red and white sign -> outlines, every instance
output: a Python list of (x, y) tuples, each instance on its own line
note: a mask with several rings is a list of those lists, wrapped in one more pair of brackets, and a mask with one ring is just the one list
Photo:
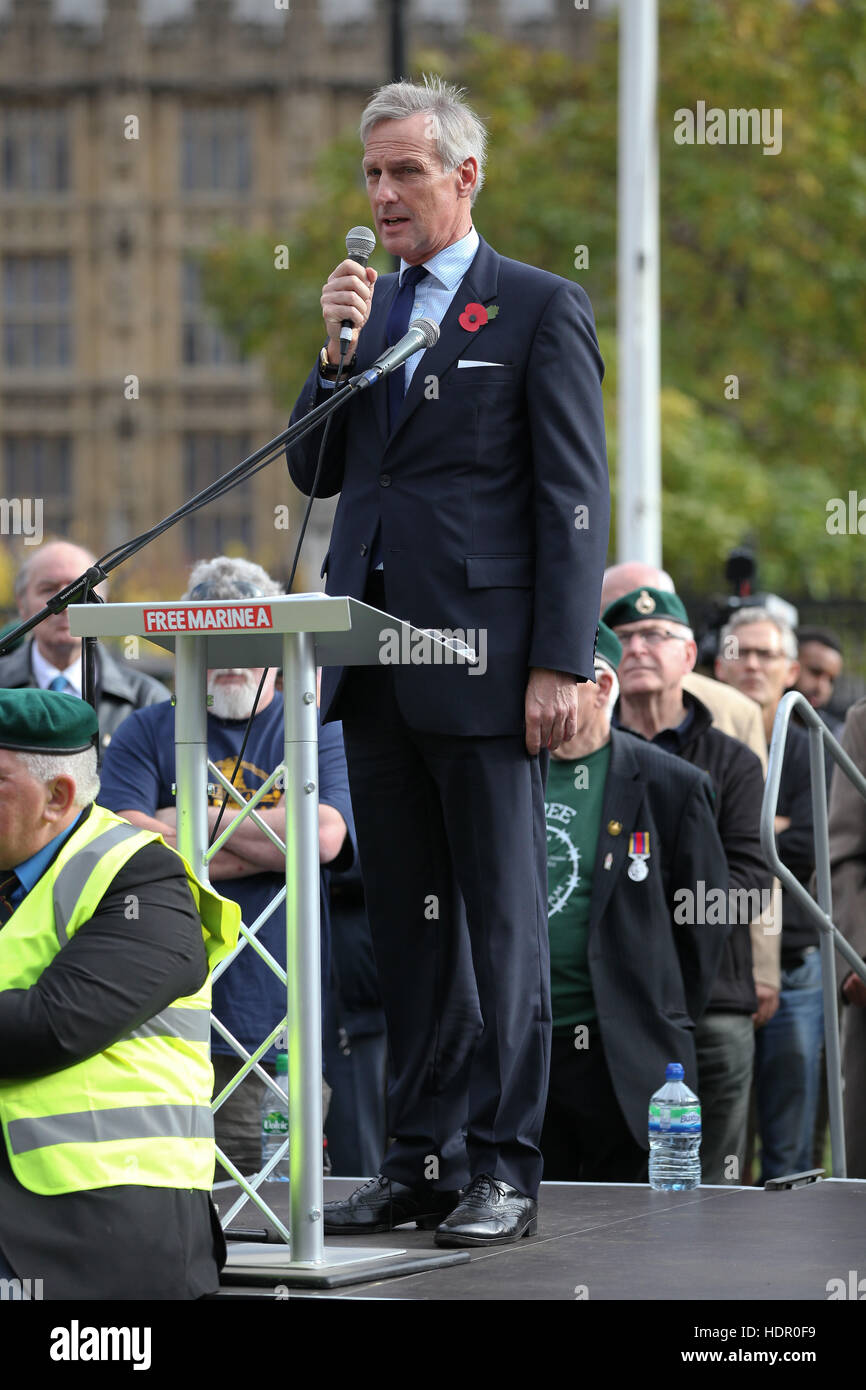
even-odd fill
[(269, 605), (250, 604), (239, 606), (187, 606), (176, 608), (143, 608), (145, 632), (150, 633), (193, 632), (273, 629), (272, 609)]

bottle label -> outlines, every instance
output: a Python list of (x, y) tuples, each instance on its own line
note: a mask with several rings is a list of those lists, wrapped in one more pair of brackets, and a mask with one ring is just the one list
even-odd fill
[(701, 1114), (700, 1105), (691, 1104), (682, 1106), (651, 1103), (649, 1110), (649, 1134), (671, 1134), (676, 1136), (701, 1134)]
[(289, 1126), (287, 1116), (282, 1112), (273, 1111), (262, 1117), (262, 1128), (264, 1133), (269, 1135), (273, 1134), (284, 1135), (288, 1133)]

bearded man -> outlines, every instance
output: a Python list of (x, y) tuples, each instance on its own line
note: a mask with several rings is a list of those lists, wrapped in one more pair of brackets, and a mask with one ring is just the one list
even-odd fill
[[(111, 741), (103, 768), (100, 803), (142, 829), (157, 830), (170, 845), (176, 845), (174, 707), (168, 702), (132, 714)], [(286, 988), (253, 950), (246, 948), (213, 985), (213, 1012), (250, 1053), (286, 1013)], [(285, 885), (285, 856), (248, 817), (209, 864), (209, 875), (224, 896), (240, 904), (244, 922), (250, 926)], [(340, 870), (350, 867), (354, 858), (351, 807), (341, 727), (337, 722), (319, 729), (319, 864)], [(221, 670), (208, 671), (208, 757), (231, 780), (263, 669)], [(283, 697), (275, 688), (276, 671), (268, 670), (234, 785), (248, 801), (284, 757)], [(250, 1074), (216, 1112), (216, 1143), (243, 1174), (261, 1169), (260, 1105), (265, 1083)], [(240, 558), (218, 557), (194, 566), (184, 599), (200, 601), (276, 596), (283, 590), (260, 566)], [(214, 1030), (211, 1047), (217, 1095), (234, 1076), (240, 1064), (237, 1053)], [(261, 927), (257, 938), (285, 969), (285, 909), (281, 904)], [(285, 829), (284, 794), (275, 786), (257, 807), (262, 820), (282, 837)], [(323, 878), (321, 893), (322, 953), (322, 996), (325, 1001), (329, 968), (329, 937), (327, 899)], [(209, 828), (213, 829), (224, 794), (220, 788), (209, 799)], [(240, 813), (229, 803), (220, 822), (221, 831)], [(276, 1052), (272, 1047), (262, 1060), (273, 1073)]]

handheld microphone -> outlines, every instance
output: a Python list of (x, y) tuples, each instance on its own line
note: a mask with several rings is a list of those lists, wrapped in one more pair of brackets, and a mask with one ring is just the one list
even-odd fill
[(388, 349), (365, 371), (350, 379), (349, 386), (360, 391), (373, 384), (404, 364), (406, 360), (420, 350), (425, 350), (435, 345), (440, 335), (439, 325), (433, 320), (426, 318), (418, 318), (411, 323), (407, 332), (397, 343)]
[[(347, 233), (346, 240), (347, 255), (352, 260), (366, 268), (370, 257), (375, 249), (376, 243), (375, 235), (371, 229), (361, 226), (355, 226)], [(348, 318), (342, 321), (340, 336), (341, 355), (345, 355), (348, 351), (355, 325)]]

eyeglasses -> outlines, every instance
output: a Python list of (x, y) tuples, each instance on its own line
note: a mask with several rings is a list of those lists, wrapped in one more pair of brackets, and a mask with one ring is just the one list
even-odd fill
[(761, 648), (740, 648), (730, 655), (725, 654), (725, 659), (734, 663), (743, 663), (750, 657), (754, 657), (762, 664), (767, 664), (785, 657), (785, 653), (780, 650), (773, 650)]
[(207, 581), (197, 585), (188, 595), (188, 601), (197, 601), (211, 599), (228, 601), (243, 597), (264, 597), (263, 591), (258, 587), (247, 581), (231, 581), (231, 587), (234, 591), (231, 595), (225, 594), (223, 585)]
[(639, 639), (645, 642), (648, 647), (654, 648), (669, 640), (689, 641), (688, 636), (658, 629), (640, 629), (636, 631), (629, 629), (614, 629), (614, 633), (625, 650), (634, 639)]

